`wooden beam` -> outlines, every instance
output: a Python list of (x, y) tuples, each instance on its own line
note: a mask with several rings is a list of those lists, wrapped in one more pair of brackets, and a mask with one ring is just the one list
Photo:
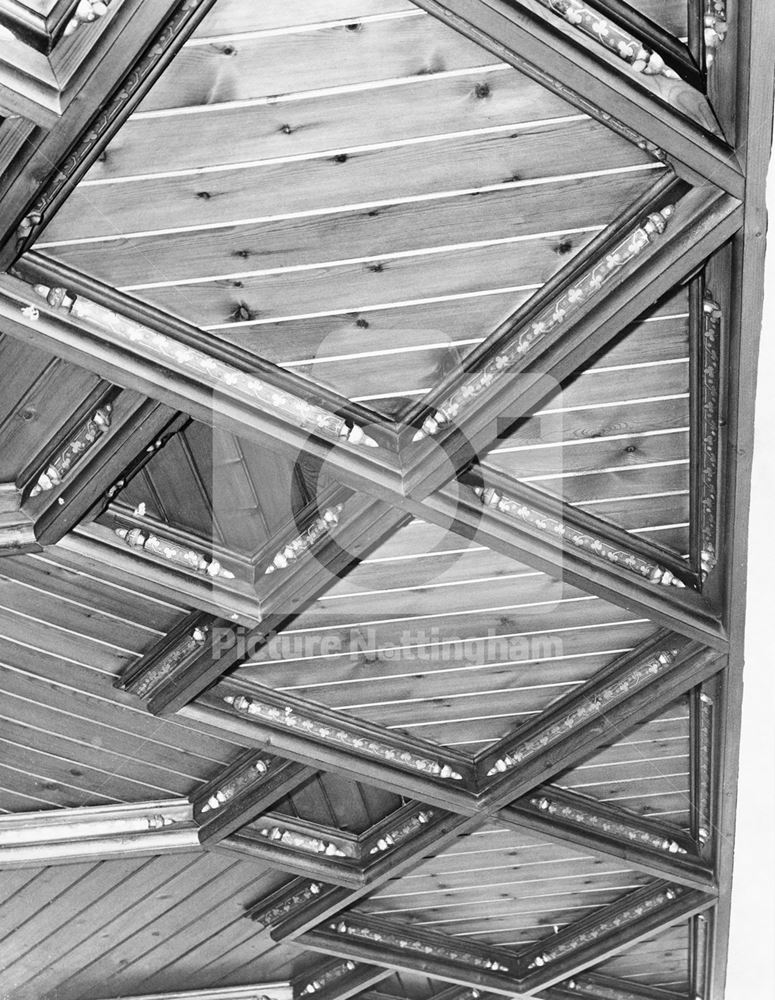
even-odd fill
[(0, 868), (38, 867), (137, 855), (154, 855), (162, 853), (199, 850), (199, 843), (190, 803), (183, 798), (130, 804), (56, 809), (41, 812), (17, 813), (0, 816)]
[(586, 972), (554, 985), (534, 995), (542, 1000), (686, 1000), (673, 992), (627, 980), (623, 980), (600, 974)]
[(408, 415), (420, 428), (420, 438), (410, 450), (408, 441), (402, 436), (402, 452), (407, 453), (404, 492), (415, 499), (423, 499), (449, 479), (449, 467), (460, 468), (482, 458), (509, 426), (535, 409), (542, 400), (622, 331), (640, 318), (645, 310), (699, 267), (704, 260), (736, 232), (741, 222), (740, 202), (710, 187), (692, 189), (682, 194), (663, 179), (633, 221), (629, 213), (574, 260), (568, 270), (560, 272), (557, 282), (548, 284), (466, 358), (464, 372), (454, 374), (435, 391), (430, 404), (422, 400), (425, 417)]
[(377, 966), (358, 963), (351, 960), (338, 960), (331, 962), (324, 962), (295, 979), (293, 983), (293, 993), (297, 1000), (312, 998), (316, 1000), (345, 1000), (380, 982), (392, 974), (392, 970), (386, 970)]
[(469, 756), (452, 749), (391, 731), (344, 713), (311, 703), (288, 693), (279, 693), (253, 682), (224, 679), (184, 711), (185, 716), (208, 716), (217, 727), (231, 732), (247, 745), (272, 747), (272, 751), (318, 768), (339, 770), (359, 780), (371, 780), (400, 794), (412, 796), (424, 802), (466, 814), (475, 812), (473, 762)]
[(597, 909), (590, 914), (532, 945), (520, 954), (521, 987), (531, 993), (548, 988), (628, 948), (647, 937), (705, 910), (712, 905), (714, 900), (701, 892), (665, 882), (656, 882), (633, 891), (611, 904)]
[[(201, 330), (148, 308), (138, 309), (129, 297), (117, 295), (124, 307), (122, 312), (59, 286), (33, 286), (5, 275), (0, 277), (0, 316), (7, 320), (6, 332), (60, 355), (111, 380), (185, 412), (198, 419), (279, 450), (314, 454), (339, 474), (343, 483), (389, 499), (403, 497), (394, 431), (390, 422), (369, 413), (369, 427), (364, 430), (362, 409), (336, 394), (317, 387), (301, 377), (214, 340)], [(98, 295), (101, 287), (93, 282), (92, 294)]]
[(214, 844), (267, 811), (286, 795), (306, 782), (315, 774), (314, 770), (295, 763), (247, 750), (232, 764), (196, 792), (192, 798), (193, 814), (199, 829), (199, 839), (202, 844)]
[(417, 0), (418, 5), (505, 61), (583, 110), (642, 144), (650, 144), (666, 154), (677, 170), (695, 183), (701, 177), (740, 198), (744, 185), (735, 155), (713, 132), (718, 128), (704, 95), (674, 80), (655, 86), (646, 75), (634, 73), (612, 54), (543, 7), (537, 0), (521, 0), (518, 7), (496, 0), (443, 0)]
[(294, 1000), (294, 994), (292, 986), (289, 982), (272, 982), (268, 983), (256, 983), (242, 986), (218, 987), (185, 991), (174, 991), (151, 994), (137, 994), (129, 995), (124, 992), (114, 1000), (256, 1000), (264, 997), (268, 1000)]
[(498, 820), (521, 829), (528, 829), (566, 844), (572, 844), (608, 858), (623, 860), (630, 866), (653, 876), (710, 893), (716, 892), (713, 869), (698, 856), (692, 839), (680, 831), (620, 808), (612, 803), (603, 802), (550, 785), (543, 785), (498, 811)]
[(96, 507), (118, 479), (127, 477), (126, 467), (150, 457), (149, 450), (172, 433), (177, 414), (164, 405), (131, 392), (120, 392), (103, 384), (79, 409), (74, 416), (30, 462), (20, 478), (26, 494), (24, 506), (34, 520), (36, 537), (41, 545), (54, 544), (77, 525)]
[(590, 754), (595, 747), (619, 737), (637, 722), (659, 710), (677, 697), (722, 669), (725, 660), (718, 653), (674, 634), (662, 632), (644, 642), (634, 650), (616, 659), (593, 678), (553, 703), (549, 708), (476, 757), (480, 792), (480, 806), (489, 809), (511, 802), (548, 780), (561, 758), (564, 770)]
[[(463, 535), (614, 604), (647, 617), (675, 631), (720, 650), (727, 649), (726, 632), (707, 599), (690, 588), (670, 585), (669, 577), (690, 581), (683, 568), (664, 550), (658, 551), (622, 530), (520, 483), (490, 467), (477, 467), (467, 479), (486, 483), (504, 503), (484, 505), (472, 487), (444, 487), (420, 503), (408, 501), (406, 506), (420, 518)], [(645, 572), (647, 566), (653, 567), (654, 581), (628, 566), (629, 559)], [(615, 555), (615, 559), (598, 555), (596, 545)]]
[(391, 968), (418, 972), (453, 983), (514, 997), (521, 995), (517, 974), (519, 960), (516, 954), (505, 949), (482, 945), (467, 938), (454, 937), (425, 929), (407, 922), (398, 922), (366, 914), (347, 912), (317, 926), (297, 939), (298, 943), (314, 950), (370, 962)]

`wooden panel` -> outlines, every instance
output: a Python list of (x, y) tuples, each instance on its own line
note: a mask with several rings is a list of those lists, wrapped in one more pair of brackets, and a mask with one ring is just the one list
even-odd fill
[(192, 38), (210, 38), (223, 34), (230, 35), (252, 31), (276, 31), (301, 24), (311, 24), (339, 19), (358, 20), (363, 17), (415, 9), (413, 4), (407, 0), (336, 0), (265, 0), (259, 6), (252, 0), (219, 0), (194, 32)]
[(8, 811), (172, 797), (190, 793), (238, 754), (238, 747), (189, 725), (150, 718), (133, 698), (113, 688), (115, 674), (167, 631), (185, 609), (166, 606), (127, 589), (62, 567), (50, 559), (51, 549), (46, 554), (6, 558), (0, 567), (0, 631), (4, 646), (0, 672), (0, 686), (3, 692), (0, 808)]
[(688, 925), (683, 923), (649, 937), (618, 955), (597, 966), (594, 971), (645, 985), (666, 989), (678, 995), (685, 995), (689, 989), (689, 938)]
[(491, 822), (476, 832), (460, 837), (449, 849), (425, 861), (410, 874), (389, 882), (358, 907), (372, 913), (397, 916), (433, 929), (487, 943), (521, 947), (545, 934), (553, 925), (562, 926), (625, 893), (629, 887), (645, 884), (649, 879), (614, 862), (604, 862), (585, 853), (543, 840), (535, 835), (502, 828)]
[(400, 807), (403, 801), (402, 797), (369, 785), (353, 782), (333, 773), (320, 772), (273, 807), (271, 811), (318, 824), (360, 834)]
[[(255, 863), (198, 854), (144, 859), (132, 859), (46, 869), (8, 898), (0, 911), (0, 934), (4, 917), (9, 918), (2, 943), (2, 975), (10, 994), (17, 1000), (37, 1000), (46, 995), (63, 1000), (133, 993), (150, 991), (173, 967), (180, 989), (193, 988), (206, 980), (217, 936), (221, 950), (226, 930), (244, 931), (243, 905), (273, 890), (284, 879)], [(289, 955), (286, 949), (257, 934), (255, 925), (248, 925), (253, 935), (255, 968)]]
[(536, 487), (556, 495), (596, 515), (685, 554), (688, 550), (689, 516), (689, 381), (687, 292), (683, 290), (668, 299), (596, 357), (593, 363), (547, 398), (533, 417), (521, 422), (488, 453), (487, 462)]
[(628, 0), (628, 5), (650, 18), (668, 31), (680, 38), (685, 38), (687, 34), (687, 23), (689, 12), (695, 0)]
[(689, 729), (689, 713), (686, 698), (660, 712), (658, 718), (639, 726), (615, 744), (600, 751), (580, 765), (556, 779), (558, 785), (607, 801), (615, 802), (622, 807), (642, 815), (656, 816), (668, 823), (684, 829), (689, 828), (690, 806), (689, 776), (690, 768)]
[(483, 744), (509, 731), (521, 720), (535, 714), (651, 633), (653, 625), (480, 546), (423, 525), (412, 524), (398, 532), (304, 612), (236, 674), (393, 728), (401, 728), (442, 743)]

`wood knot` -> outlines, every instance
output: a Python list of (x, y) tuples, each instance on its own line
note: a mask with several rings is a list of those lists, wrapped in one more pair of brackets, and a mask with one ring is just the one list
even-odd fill
[(231, 45), (226, 45), (221, 49), (222, 53), (227, 56), (231, 56), (236, 54), (236, 49)]
[(244, 260), (248, 259), (251, 255), (251, 251), (247, 249), (243, 249), (241, 250), (233, 251), (233, 255), (238, 257)]
[(246, 303), (240, 302), (231, 314), (230, 318), (236, 321), (247, 321), (253, 318), (254, 315)]
[(367, 268), (370, 271), (374, 273), (380, 273), (384, 271), (384, 263), (376, 263), (374, 264), (369, 264)]
[(356, 321), (356, 327), (363, 329), (369, 328), (369, 322), (362, 318), (358, 318)]
[(196, 192), (196, 197), (203, 200), (209, 200), (211, 197), (210, 193), (206, 191)]
[(490, 85), (486, 83), (476, 83), (474, 94), (477, 99), (484, 99), (490, 96), (491, 92)]
[(335, 163), (346, 163), (348, 159), (348, 155), (345, 153), (339, 153), (332, 158)]
[(362, 24), (357, 22), (351, 23), (346, 25), (346, 30), (352, 32), (356, 32), (362, 30)]
[(573, 246), (571, 240), (562, 240), (555, 248), (555, 252), (559, 255), (565, 255), (572, 251)]
[(637, 451), (637, 447), (634, 445), (629, 445), (624, 448), (625, 453), (630, 454), (634, 453)]
[(280, 131), (285, 134), (288, 135), (292, 134), (293, 129), (289, 124), (285, 124), (281, 126)]

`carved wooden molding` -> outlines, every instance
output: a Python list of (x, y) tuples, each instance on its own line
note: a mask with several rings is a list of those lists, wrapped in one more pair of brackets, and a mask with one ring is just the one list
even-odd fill
[(570, 323), (581, 306), (594, 299), (622, 269), (633, 261), (664, 232), (675, 210), (674, 206), (668, 205), (659, 210), (650, 213), (599, 261), (595, 263), (553, 301), (546, 305), (521, 332), (506, 344), (495, 357), (489, 360), (477, 371), (468, 375), (463, 381), (425, 420), (414, 436), (414, 441), (437, 434), (440, 429), (464, 418), (466, 411), (484, 393), (523, 363), (526, 356), (540, 340), (566, 323)]
[(280, 923), (291, 915), (308, 906), (329, 887), (322, 881), (313, 879), (297, 878), (250, 908), (246, 912), (245, 916), (267, 928), (270, 928)]
[(112, 407), (112, 403), (108, 402), (98, 408), (80, 427), (64, 447), (52, 458), (47, 466), (39, 475), (29, 495), (34, 497), (61, 484), (70, 471), (104, 433), (110, 428)]
[(713, 839), (714, 827), (713, 763), (714, 747), (714, 725), (715, 705), (710, 695), (704, 690), (695, 696), (693, 708), (692, 729), (695, 773), (694, 782), (694, 818), (695, 834), (698, 842), (704, 851), (708, 849)]
[(666, 65), (662, 57), (616, 23), (602, 16), (600, 12), (580, 0), (538, 0), (547, 8), (562, 17), (565, 21), (602, 45), (627, 64), (636, 72), (648, 75), (662, 75), (669, 78), (677, 79), (679, 75)]
[[(225, 569), (217, 559), (207, 557), (199, 552), (153, 534), (145, 532), (139, 528), (126, 528), (120, 527), (114, 529), (115, 534), (130, 547), (139, 549), (170, 563), (212, 578), (234, 579), (234, 573)], [(201, 636), (199, 640), (200, 646), (206, 636)]]
[(438, 810), (418, 803), (412, 803), (400, 809), (398, 815), (392, 814), (375, 827), (365, 833), (362, 838), (363, 844), (362, 849), (365, 861), (371, 856), (387, 854), (400, 845), (412, 839), (426, 827), (438, 814)]
[(306, 974), (294, 981), (294, 997), (299, 998), (314, 998), (314, 1000), (344, 1000), (356, 994), (360, 994), (365, 988), (392, 975), (392, 971), (358, 963), (350, 959), (344, 959), (325, 964), (311, 973)]
[(566, 523), (564, 518), (552, 516), (517, 499), (503, 495), (493, 488), (476, 487), (474, 491), (484, 504), (516, 520), (523, 522), (556, 539), (561, 539), (577, 548), (583, 549), (595, 557), (622, 567), (654, 584), (684, 588), (685, 584), (668, 569), (632, 551), (624, 550), (597, 536)]
[(646, 986), (633, 982), (593, 973), (582, 973), (542, 992), (542, 996), (550, 1000), (588, 1000), (676, 1000), (675, 994), (655, 987)]
[(126, 805), (60, 809), (41, 812), (11, 814), (0, 817), (0, 868), (54, 864), (130, 854), (152, 854), (198, 848), (198, 839), (192, 821), (192, 810), (188, 800), (174, 799)]
[(297, 824), (285, 816), (266, 814), (253, 824), (250, 828), (260, 836), (270, 841), (300, 852), (316, 855), (321, 854), (329, 858), (345, 858), (354, 861), (359, 860), (360, 854), (358, 840), (354, 837), (345, 837), (338, 832), (328, 831), (319, 835), (313, 835), (308, 831), (309, 824)]
[(82, 25), (94, 22), (106, 14), (111, 0), (79, 0), (79, 1), (72, 16), (65, 25), (63, 32), (63, 36), (68, 36), (76, 32)]
[(710, 988), (711, 976), (712, 936), (714, 915), (712, 910), (694, 916), (690, 923), (689, 946), (689, 967), (690, 993), (692, 1000), (711, 1000)]
[[(282, 390), (251, 373), (238, 370), (196, 348), (183, 343), (117, 313), (83, 296), (75, 295), (64, 288), (35, 285), (33, 290), (54, 308), (63, 310), (79, 320), (111, 332), (115, 336), (162, 363), (171, 361), (196, 377), (203, 379), (221, 392), (239, 394), (259, 405), (262, 409), (278, 414), (296, 423), (300, 430), (325, 434), (331, 439), (374, 448), (378, 447), (377, 442), (363, 431), (362, 427), (332, 412)], [(33, 321), (37, 318), (28, 310), (27, 317)]]
[(339, 523), (340, 516), (344, 508), (341, 503), (324, 510), (311, 524), (279, 550), (265, 570), (265, 574), (270, 574), (276, 571), (285, 569), (291, 563), (310, 550), (324, 537), (335, 529)]
[(706, 60), (707, 66), (711, 65), (714, 59), (715, 51), (723, 42), (728, 29), (727, 18), (727, 5), (726, 0), (704, 0), (704, 36)]
[(298, 987), (298, 996), (307, 996), (316, 995), (334, 982), (341, 980), (356, 969), (356, 963), (351, 960), (345, 960), (331, 965), (319, 972), (315, 973), (313, 978), (309, 978)]
[(720, 428), (720, 360), (721, 338), (721, 309), (706, 290), (702, 305), (702, 318), (700, 352), (700, 382), (701, 441), (697, 443), (700, 452), (699, 499), (699, 518), (700, 572), (703, 582), (716, 565), (718, 550), (718, 495)]

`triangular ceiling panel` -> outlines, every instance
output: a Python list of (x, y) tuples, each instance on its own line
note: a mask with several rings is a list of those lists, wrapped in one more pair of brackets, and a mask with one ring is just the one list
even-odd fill
[(689, 989), (689, 923), (681, 922), (672, 927), (652, 935), (597, 966), (592, 971), (643, 986), (665, 990), (677, 996), (686, 996)]
[(425, 394), (483, 339), (655, 181), (664, 164), (412, 4), (337, 0), (318, 12), (290, 3), (284, 11), (245, 1), (214, 10), (179, 53), (43, 234), (36, 249), (201, 326), (216, 336), (393, 415)]
[(628, 732), (613, 744), (598, 752), (573, 769), (558, 777), (555, 782), (559, 786), (618, 806), (641, 815), (657, 818), (663, 823), (685, 830), (689, 830), (691, 818), (690, 764), (690, 716), (688, 698), (682, 698), (661, 711), (649, 721)]
[(559, 497), (570, 504), (656, 544), (667, 547), (683, 557), (689, 553), (690, 489), (689, 439), (690, 435), (689, 290), (683, 287), (670, 294), (544, 400), (537, 411), (501, 438), (487, 456), (487, 464), (502, 470), (526, 484)]

